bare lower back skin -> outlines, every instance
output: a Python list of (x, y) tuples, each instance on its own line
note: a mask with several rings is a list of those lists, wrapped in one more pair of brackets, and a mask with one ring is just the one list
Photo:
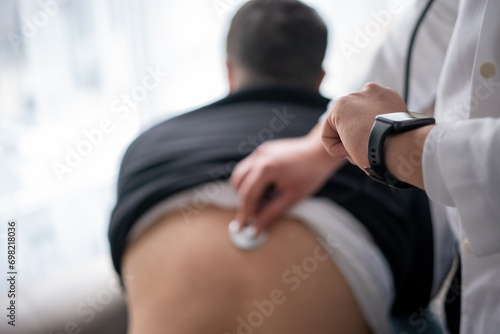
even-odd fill
[(187, 222), (180, 212), (173, 212), (163, 217), (127, 248), (123, 261), (130, 319), (129, 334), (201, 334), (288, 334), (301, 333), (330, 334), (371, 333), (347, 283), (338, 269), (310, 231), (301, 222), (285, 218), (274, 224), (269, 232), (269, 239), (265, 246), (255, 251), (240, 251), (229, 242), (228, 225), (235, 215), (235, 211), (228, 211), (208, 206)]

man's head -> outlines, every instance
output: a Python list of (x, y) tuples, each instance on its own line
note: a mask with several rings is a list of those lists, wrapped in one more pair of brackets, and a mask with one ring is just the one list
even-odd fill
[(232, 21), (227, 38), (227, 64), (231, 92), (244, 88), (257, 86), (280, 85), (298, 86), (311, 89), (318, 89), (324, 74), (322, 63), (325, 54), (327, 42), (327, 27), (315, 10), (297, 0), (252, 0), (247, 3), (237, 12)]

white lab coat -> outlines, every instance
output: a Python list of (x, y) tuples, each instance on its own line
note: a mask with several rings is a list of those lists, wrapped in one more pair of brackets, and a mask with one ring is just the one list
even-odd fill
[[(439, 283), (447, 269), (454, 250), (448, 226), (452, 229), (458, 241), (462, 264), (462, 305), (461, 334), (500, 334), (500, 0), (436, 0), (418, 32), (413, 56), (409, 110), (420, 111), (435, 101), (434, 109), (437, 125), (431, 132), (424, 146), (423, 167), (425, 188), (433, 203), (436, 253), (435, 284)], [(416, 1), (415, 7), (394, 28), (366, 71), (351, 90), (358, 90), (361, 83), (370, 81), (402, 91), (404, 75), (403, 71), (409, 37), (416, 19), (428, 0)], [(445, 210), (449, 224), (444, 225), (440, 214)]]
[(500, 334), (500, 0), (467, 0), (460, 3), (458, 18), (445, 60), (436, 99), (435, 114), (438, 125), (432, 130), (425, 143), (423, 166), (425, 187), (428, 194), (434, 201), (448, 206), (449, 221), (460, 242), (460, 252), (462, 260), (462, 279), (463, 283), (461, 333)]

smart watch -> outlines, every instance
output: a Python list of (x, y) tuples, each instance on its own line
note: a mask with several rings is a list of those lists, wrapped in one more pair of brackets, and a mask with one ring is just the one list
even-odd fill
[(401, 189), (406, 189), (414, 187), (407, 183), (400, 181), (388, 171), (385, 163), (384, 146), (386, 137), (390, 134), (397, 134), (412, 130), (426, 125), (435, 124), (435, 119), (419, 113), (411, 112), (402, 112), (383, 114), (376, 116), (375, 121), (372, 127), (368, 143), (368, 158), (370, 167), (365, 167), (365, 169), (373, 180), (383, 183), (391, 187)]

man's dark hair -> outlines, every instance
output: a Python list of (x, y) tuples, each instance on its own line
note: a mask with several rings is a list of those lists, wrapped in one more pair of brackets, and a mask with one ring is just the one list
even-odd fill
[(315, 85), (321, 73), (327, 44), (327, 29), (325, 23), (314, 9), (296, 0), (251, 0), (238, 11), (232, 20), (227, 39), (227, 54), (235, 63), (260, 78), (268, 81), (286, 83), (297, 85)]

